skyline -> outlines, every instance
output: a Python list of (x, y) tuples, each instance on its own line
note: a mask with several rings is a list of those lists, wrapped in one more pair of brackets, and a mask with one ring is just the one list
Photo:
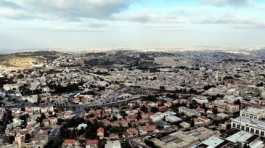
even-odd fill
[(0, 50), (27, 49), (41, 48), (94, 49), (106, 49), (125, 48), (138, 49), (145, 48), (225, 48), (260, 48), (265, 46), (265, 17), (262, 15), (265, 8), (265, 2), (261, 0), (189, 0), (185, 1), (165, 0), (37, 0), (1, 0), (0, 3)]

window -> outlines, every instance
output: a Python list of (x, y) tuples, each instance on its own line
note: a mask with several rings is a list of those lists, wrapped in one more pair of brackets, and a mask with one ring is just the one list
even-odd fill
[(254, 133), (254, 128), (251, 128), (251, 131), (249, 132)]
[(261, 136), (264, 136), (264, 131), (261, 131)]
[(245, 130), (245, 126), (241, 126), (241, 130)]
[(234, 124), (233, 122), (232, 127), (234, 127), (235, 129), (236, 125), (235, 122)]
[(246, 127), (246, 131), (249, 132), (249, 127)]
[(259, 135), (259, 130), (257, 130), (256, 129), (255, 134)]
[(240, 125), (238, 124), (237, 123), (237, 128), (240, 129)]

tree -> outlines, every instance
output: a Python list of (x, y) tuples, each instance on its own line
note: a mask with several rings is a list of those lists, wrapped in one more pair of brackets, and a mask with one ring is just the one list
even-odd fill
[(31, 136), (28, 132), (25, 136), (25, 142), (28, 143), (29, 143), (31, 139)]
[(208, 108), (207, 108), (205, 103), (203, 103), (202, 108), (203, 108), (205, 113), (208, 111)]
[(124, 148), (131, 148), (131, 147), (128, 140), (125, 140), (121, 142), (121, 147)]
[(156, 102), (157, 100), (156, 96), (152, 95), (149, 95), (145, 97), (144, 96), (145, 100), (153, 102)]
[(53, 137), (55, 138), (50, 139), (46, 145), (45, 144), (44, 148), (57, 148), (61, 147), (62, 143), (63, 143), (63, 139), (58, 137)]
[(85, 122), (85, 120), (81, 118), (75, 118), (65, 121), (66, 122), (65, 125), (67, 127), (76, 127), (80, 124)]
[(198, 106), (197, 102), (194, 100), (192, 100), (190, 104), (190, 108), (193, 109), (197, 108)]
[(160, 86), (160, 90), (164, 91), (166, 89), (165, 86)]
[(7, 141), (10, 145), (11, 144), (15, 141), (15, 137), (13, 136), (9, 136), (7, 137)]
[(148, 111), (148, 108), (144, 105), (140, 107), (140, 110), (145, 113), (149, 112)]
[(127, 116), (126, 112), (123, 110), (121, 110), (120, 113), (120, 115), (124, 117)]
[(218, 113), (218, 109), (215, 105), (212, 111), (213, 113), (213, 114), (217, 115)]
[(137, 115), (137, 120), (138, 120), (142, 119), (141, 114), (141, 112), (138, 112)]
[(192, 118), (190, 122), (190, 126), (193, 127), (195, 126), (194, 119)]
[(93, 124), (90, 122), (85, 123), (87, 124), (87, 128), (85, 130), (85, 137), (90, 139), (94, 139), (97, 138), (97, 128), (100, 127), (96, 124), (98, 123)]
[(113, 116), (111, 120), (111, 122), (116, 121), (118, 120), (116, 116)]
[(157, 107), (151, 107), (151, 112), (154, 113), (158, 112), (159, 111)]
[(239, 105), (240, 109), (241, 107), (241, 101), (239, 99), (234, 102), (235, 105)]
[(155, 145), (154, 142), (153, 142), (149, 140), (144, 140), (144, 143), (152, 148), (160, 148), (160, 147)]
[(60, 134), (63, 138), (67, 138), (70, 137), (70, 131), (68, 130), (69, 129), (64, 126), (63, 125), (60, 129)]
[(109, 126), (107, 130), (108, 130), (109, 133), (115, 133), (116, 134), (123, 133), (125, 129), (122, 127), (115, 127)]

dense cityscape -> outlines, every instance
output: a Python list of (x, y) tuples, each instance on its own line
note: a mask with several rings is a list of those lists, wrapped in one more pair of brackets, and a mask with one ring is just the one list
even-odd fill
[(0, 148), (265, 148), (265, 0), (0, 0)]
[(264, 50), (250, 51), (239, 53), (220, 51), (151, 52), (128, 51), (117, 51), (84, 53), (76, 54), (51, 51), (28, 52), (0, 55), (0, 147), (11, 148), (15, 147), (22, 148), (54, 148), (58, 147), (69, 148), (179, 148), (265, 148), (265, 83), (265, 54)]

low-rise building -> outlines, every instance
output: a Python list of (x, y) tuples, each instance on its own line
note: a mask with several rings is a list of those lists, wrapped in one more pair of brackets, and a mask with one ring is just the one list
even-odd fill
[(120, 141), (107, 141), (106, 145), (105, 143), (105, 148), (121, 148), (121, 144)]
[(159, 138), (154, 138), (150, 140), (154, 142), (154, 144), (160, 147), (167, 148), (189, 148), (200, 143), (200, 141), (202, 141), (214, 135), (218, 135), (217, 133), (211, 130), (201, 127), (187, 132), (179, 131), (175, 132), (163, 137)]
[(185, 114), (185, 115), (190, 117), (195, 116), (200, 116), (200, 113), (192, 109), (190, 109), (186, 107), (179, 107), (179, 113), (181, 113)]
[(155, 114), (150, 116), (151, 121), (154, 122), (158, 122), (164, 119), (165, 115), (163, 113), (159, 112)]
[(218, 148), (218, 146), (220, 146), (226, 141), (218, 137), (214, 136), (211, 137), (201, 142), (196, 148)]
[(86, 140), (86, 147), (84, 148), (98, 148), (98, 145), (99, 141), (97, 140)]
[(183, 121), (182, 120), (182, 119), (176, 116), (172, 115), (169, 115), (165, 117), (165, 120), (170, 123), (175, 123)]
[(74, 139), (65, 139), (62, 145), (62, 148), (81, 148), (80, 144), (79, 143), (79, 142)]
[(194, 97), (191, 99), (195, 101), (199, 104), (207, 104), (208, 102), (208, 101), (207, 97), (200, 96), (198, 97)]
[(227, 140), (231, 142), (237, 144), (235, 143), (240, 143), (242, 146), (248, 143), (248, 141), (252, 136), (253, 138), (253, 134), (243, 131), (240, 131), (226, 138), (226, 140)]
[(101, 138), (105, 137), (104, 136), (105, 131), (104, 128), (100, 127), (102, 128), (98, 128), (97, 131), (97, 136)]

